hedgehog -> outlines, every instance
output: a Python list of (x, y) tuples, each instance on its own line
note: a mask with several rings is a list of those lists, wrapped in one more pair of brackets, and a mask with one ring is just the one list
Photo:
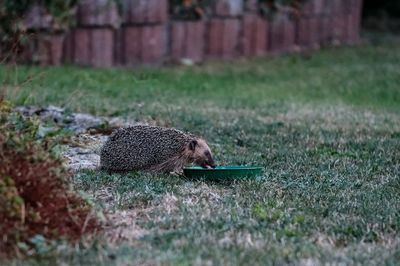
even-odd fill
[(211, 151), (205, 140), (188, 133), (183, 132), (177, 129), (143, 125), (138, 125), (129, 127), (117, 129), (112, 133), (102, 148), (100, 155), (100, 169), (110, 172), (145, 171), (171, 173), (181, 173), (185, 165), (193, 163), (204, 168), (215, 168), (215, 164), (212, 155)]

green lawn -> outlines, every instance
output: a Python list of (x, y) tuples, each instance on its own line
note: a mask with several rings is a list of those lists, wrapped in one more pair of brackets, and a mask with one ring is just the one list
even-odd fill
[[(0, 67), (0, 81), (10, 100), (17, 105), (60, 105), (74, 111), (83, 111), (99, 115), (120, 116), (135, 121), (143, 121), (187, 130), (205, 137), (209, 142), (219, 164), (263, 165), (264, 175), (256, 180), (231, 183), (218, 183), (188, 180), (174, 176), (158, 176), (140, 173), (107, 175), (92, 171), (82, 171), (74, 176), (74, 187), (86, 195), (101, 210), (109, 214), (113, 222), (104, 232), (75, 246), (59, 243), (52, 244), (49, 251), (39, 252), (27, 260), (13, 262), (31, 264), (95, 264), (99, 265), (164, 264), (180, 265), (237, 264), (243, 265), (344, 263), (349, 264), (399, 264), (400, 258), (400, 45), (381, 45), (325, 50), (309, 56), (301, 55), (206, 64), (202, 66), (128, 70), (120, 69), (104, 70), (73, 67), (44, 68), (34, 67)], [(125, 238), (114, 241), (121, 233)]]

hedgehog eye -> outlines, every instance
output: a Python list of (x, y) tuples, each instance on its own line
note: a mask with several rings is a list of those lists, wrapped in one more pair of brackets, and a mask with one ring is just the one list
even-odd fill
[(198, 141), (194, 140), (190, 142), (189, 145), (189, 149), (193, 151), (194, 151), (197, 144), (197, 142)]
[(207, 157), (211, 155), (209, 151), (205, 151), (204, 153), (206, 157), (207, 155)]

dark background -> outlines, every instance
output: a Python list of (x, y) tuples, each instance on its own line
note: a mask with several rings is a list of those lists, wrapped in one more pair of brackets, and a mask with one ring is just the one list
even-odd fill
[(364, 18), (371, 17), (382, 17), (380, 18), (387, 17), (400, 19), (400, 0), (364, 0), (364, 4), (363, 13)]
[(364, 0), (363, 13), (363, 17), (362, 24), (365, 31), (363, 32), (376, 33), (380, 33), (385, 34), (387, 33), (396, 34), (391, 36), (397, 36), (400, 32), (400, 0)]

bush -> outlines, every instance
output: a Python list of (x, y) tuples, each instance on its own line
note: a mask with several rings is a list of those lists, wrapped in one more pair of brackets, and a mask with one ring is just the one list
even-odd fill
[(37, 139), (37, 123), (18, 114), (11, 112), (5, 101), (0, 99), (0, 222), (0, 255), (4, 256), (14, 253), (22, 243), (29, 243), (29, 239), (37, 235), (41, 235), (48, 239), (60, 239), (77, 240), (84, 234), (93, 231), (100, 226), (94, 217), (88, 204), (72, 192), (67, 183), (69, 174), (62, 165), (62, 161), (53, 154), (54, 141), (50, 139)]
[(207, 4), (203, 1), (191, 0), (186, 1), (178, 0), (169, 0), (169, 11), (172, 16), (174, 19), (185, 20), (197, 20), (203, 18), (205, 14), (205, 10), (206, 6), (208, 6), (208, 2)]
[(2, 44), (0, 48), (0, 55), (2, 56), (1, 60), (13, 61), (17, 61), (21, 59), (21, 55), (24, 51), (24, 45), (29, 42), (29, 35), (24, 27), (21, 23), (24, 15), (28, 13), (32, 6), (39, 3), (43, 6), (46, 11), (53, 18), (55, 26), (68, 28), (73, 23), (72, 19), (73, 15), (72, 11), (77, 4), (77, 0), (46, 0), (42, 1), (20, 0), (0, 0), (0, 39)]

